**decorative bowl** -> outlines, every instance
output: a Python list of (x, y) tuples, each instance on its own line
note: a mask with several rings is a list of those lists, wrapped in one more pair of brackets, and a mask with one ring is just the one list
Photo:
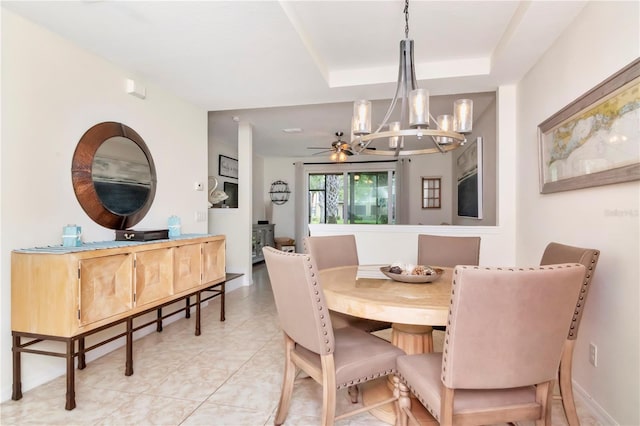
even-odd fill
[(380, 267), (380, 271), (386, 276), (391, 279), (395, 281), (407, 283), (429, 283), (434, 281), (438, 279), (442, 274), (444, 270), (440, 268), (432, 268), (435, 272), (435, 274), (425, 275), (412, 275), (398, 274), (389, 272), (390, 266)]

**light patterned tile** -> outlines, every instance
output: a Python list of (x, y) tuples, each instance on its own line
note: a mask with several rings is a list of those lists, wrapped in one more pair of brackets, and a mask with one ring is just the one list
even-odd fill
[(76, 408), (72, 410), (65, 410), (66, 379), (59, 378), (24, 394), (22, 399), (18, 401), (10, 401), (2, 404), (0, 421), (1, 425), (23, 425), (27, 424), (54, 425), (72, 425), (93, 424), (107, 417), (127, 403), (131, 395), (113, 391), (97, 389), (84, 386), (76, 386)]
[(186, 399), (196, 401), (203, 401), (216, 391), (227, 379), (229, 375), (226, 370), (220, 370), (207, 366), (202, 363), (184, 365), (174, 370), (161, 382), (148, 388), (144, 393), (146, 394)]
[(221, 405), (205, 402), (196, 409), (194, 413), (189, 416), (181, 425), (184, 426), (210, 425), (223, 426), (252, 426), (265, 425), (271, 413), (262, 411), (257, 411), (235, 407)]
[(178, 425), (196, 410), (201, 402), (147, 395), (138, 395), (133, 397), (109, 416), (96, 423), (98, 425), (112, 425), (116, 426), (131, 425)]
[(272, 377), (266, 376), (250, 376), (234, 375), (208, 398), (207, 402), (223, 405), (244, 408), (256, 411), (270, 412), (277, 404), (279, 399), (281, 387), (281, 379), (280, 375)]

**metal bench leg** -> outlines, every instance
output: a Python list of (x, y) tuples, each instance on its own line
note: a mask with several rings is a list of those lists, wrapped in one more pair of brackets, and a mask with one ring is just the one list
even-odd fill
[(22, 398), (21, 381), (21, 363), (20, 340), (20, 336), (15, 334), (13, 336), (13, 381), (12, 396), (12, 400), (19, 400)]
[(75, 375), (74, 356), (75, 342), (73, 338), (69, 338), (66, 343), (67, 344), (66, 357), (66, 376), (67, 382), (66, 401), (65, 410), (72, 410), (76, 407), (75, 396)]

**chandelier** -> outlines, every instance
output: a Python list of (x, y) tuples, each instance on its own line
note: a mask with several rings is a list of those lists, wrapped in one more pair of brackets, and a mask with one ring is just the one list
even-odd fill
[[(351, 145), (353, 153), (365, 153), (371, 155), (404, 156), (436, 153), (454, 150), (466, 142), (465, 134), (470, 133), (472, 129), (473, 102), (469, 99), (461, 99), (454, 101), (454, 113), (441, 115), (434, 119), (429, 110), (429, 94), (427, 90), (418, 88), (415, 74), (413, 52), (413, 40), (409, 39), (409, 1), (405, 0), (404, 14), (405, 18), (405, 39), (400, 41), (400, 57), (398, 79), (395, 94), (381, 124), (375, 131), (371, 133), (371, 102), (367, 100), (354, 101)], [(410, 150), (404, 149), (404, 137), (415, 137), (420, 141), (427, 140), (428, 146)], [(367, 149), (372, 141), (380, 138), (388, 138), (388, 149)], [(400, 104), (400, 121), (388, 122), (397, 104)], [(430, 128), (430, 121), (435, 124), (435, 128)]]

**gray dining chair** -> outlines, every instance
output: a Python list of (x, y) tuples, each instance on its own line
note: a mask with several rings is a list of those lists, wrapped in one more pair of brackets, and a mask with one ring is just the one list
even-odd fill
[[(418, 246), (417, 265), (425, 265), (447, 267), (454, 267), (457, 265), (478, 265), (480, 252), (480, 237), (469, 237), (441, 236), (425, 234), (418, 234)], [(433, 330), (446, 331), (446, 326), (433, 326)]]
[(284, 334), (285, 352), (285, 368), (281, 394), (275, 420), (275, 425), (281, 425), (286, 419), (291, 401), (297, 369), (301, 369), (322, 386), (322, 425), (333, 425), (334, 421), (395, 401), (393, 397), (336, 416), (336, 394), (339, 390), (395, 373), (396, 358), (405, 352), (387, 341), (361, 330), (351, 327), (334, 329), (324, 297), (316, 263), (311, 254), (299, 254), (283, 252), (266, 246), (263, 251), (280, 323)]
[(551, 242), (546, 246), (539, 265), (545, 265), (561, 263), (576, 262), (585, 266), (585, 273), (580, 294), (576, 302), (571, 325), (565, 343), (558, 374), (560, 395), (565, 415), (570, 426), (578, 426), (579, 422), (573, 394), (572, 379), (572, 361), (574, 349), (584, 308), (600, 253), (598, 250), (572, 246)]
[(584, 264), (572, 263), (526, 268), (456, 266), (453, 275), (448, 323), (443, 352), (400, 356), (397, 360), (397, 374), (394, 378), (394, 395), (398, 396), (397, 409), (399, 417), (397, 424), (406, 425), (411, 415), (411, 391), (440, 424), (491, 424), (534, 420), (537, 425), (551, 425), (551, 396), (566, 337), (585, 272)]
[[(313, 256), (317, 263), (318, 270), (322, 270), (335, 267), (359, 265), (356, 241), (354, 235), (337, 235), (333, 236), (311, 236), (304, 239), (304, 250)], [(331, 317), (334, 328), (338, 328), (349, 326), (361, 329), (368, 332), (372, 332), (387, 329), (391, 327), (391, 323), (361, 318), (339, 312), (331, 311)]]
[(457, 265), (478, 265), (480, 252), (480, 237), (468, 237), (442, 236), (423, 234), (418, 234), (418, 247), (417, 264), (422, 265), (449, 267), (453, 267)]

